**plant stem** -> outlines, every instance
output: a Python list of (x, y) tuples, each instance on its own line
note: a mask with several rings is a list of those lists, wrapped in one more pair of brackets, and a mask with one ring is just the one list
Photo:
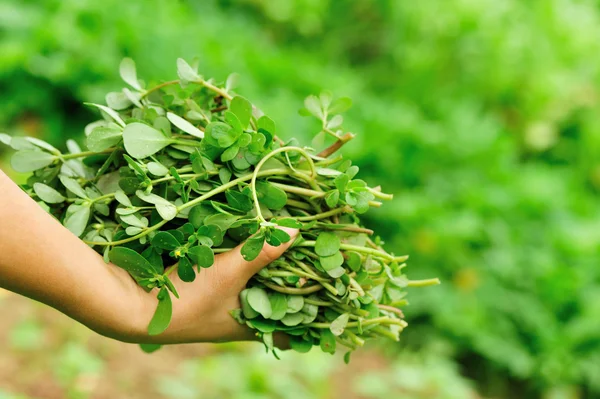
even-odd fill
[(287, 198), (286, 205), (300, 209), (306, 210), (308, 211), (312, 210), (312, 207), (310, 205), (303, 202)]
[[(384, 252), (369, 248), (348, 244), (343, 243), (339, 246), (343, 250), (348, 250), (368, 254), (376, 256), (385, 259), (389, 261), (393, 261), (394, 257)], [(295, 245), (298, 247), (314, 247), (315, 241), (308, 240)]]
[(337, 141), (327, 148), (319, 153), (318, 156), (326, 158), (337, 151), (347, 142), (354, 138), (354, 134), (349, 132), (340, 137), (329, 129), (325, 129), (325, 132), (332, 134), (336, 137)]
[(147, 96), (153, 92), (161, 89), (167, 86), (177, 84), (181, 82), (178, 80), (171, 80), (173, 81), (168, 81), (158, 85), (148, 90), (147, 90), (141, 94), (140, 99), (141, 99)]
[(325, 212), (324, 212), (309, 216), (304, 216), (296, 217), (295, 219), (299, 221), (308, 221), (322, 219), (330, 217), (334, 215), (340, 214), (343, 213), (351, 213), (353, 209), (348, 206), (343, 206), (345, 207), (338, 208)]
[[(362, 322), (362, 326), (370, 325), (375, 324), (394, 325), (398, 325), (404, 327), (408, 324), (401, 320), (388, 317), (376, 317), (378, 318), (369, 319)], [(304, 326), (310, 327), (324, 329), (331, 327), (331, 323), (312, 322)], [(359, 322), (348, 322), (346, 327), (350, 328), (359, 326)]]
[(377, 198), (383, 199), (386, 200), (391, 200), (393, 199), (393, 195), (384, 193), (378, 190), (373, 188), (367, 187), (367, 190), (371, 193)]
[(410, 280), (408, 283), (408, 287), (423, 287), (435, 285), (439, 285), (441, 283), (440, 282), (439, 278), (431, 278), (433, 279), (414, 280)]
[(319, 285), (315, 285), (308, 287), (301, 288), (283, 287), (263, 281), (261, 281), (264, 285), (273, 290), (281, 293), (293, 295), (305, 295), (313, 293), (323, 289), (323, 286)]
[(404, 318), (404, 314), (402, 311), (402, 310), (392, 306), (382, 304), (378, 304), (378, 306), (380, 309), (395, 313), (395, 315), (396, 313), (399, 317)]
[(64, 160), (75, 159), (77, 158), (100, 154), (108, 154), (114, 151), (117, 148), (110, 148), (100, 152), (88, 151), (71, 154), (63, 154), (59, 155), (59, 159), (60, 157), (64, 162)]
[(118, 240), (120, 241), (100, 242), (92, 242), (83, 240), (87, 245), (96, 246), (94, 245), (105, 246), (114, 246), (124, 244), (138, 239), (145, 236), (151, 232), (158, 229), (168, 222), (167, 220), (163, 220), (155, 225), (150, 227), (146, 229), (141, 233), (135, 236), (130, 237), (126, 239)]
[(298, 147), (289, 146), (279, 148), (272, 151), (260, 160), (260, 162), (256, 165), (250, 184), (252, 192), (252, 196), (254, 201), (255, 210), (258, 218), (260, 222), (266, 222), (263, 216), (260, 208), (260, 204), (258, 199), (258, 195), (256, 189), (256, 180), (263, 165), (271, 158), (279, 153), (293, 151), (298, 152), (303, 155), (306, 160), (308, 161), (311, 172), (311, 177), (314, 179), (316, 176), (316, 168), (312, 160), (307, 152), (303, 149)]
[(331, 302), (324, 301), (311, 299), (309, 298), (304, 298), (304, 302), (310, 304), (320, 306), (325, 306), (330, 307), (328, 306), (333, 306), (333, 303)]

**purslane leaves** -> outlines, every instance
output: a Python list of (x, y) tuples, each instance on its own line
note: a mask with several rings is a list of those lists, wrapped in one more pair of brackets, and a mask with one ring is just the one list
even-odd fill
[[(266, 260), (273, 248), (290, 242), (290, 248), (280, 259), (274, 259), (247, 283), (247, 288), (240, 293), (241, 308), (232, 313), (236, 320), (254, 329), (269, 351), (274, 351), (273, 333), (288, 333), (292, 348), (303, 353), (315, 345), (332, 354), (340, 346), (355, 350), (369, 336), (380, 335), (395, 339), (406, 324), (396, 307), (405, 304), (405, 286), (426, 285), (433, 281), (410, 282), (402, 272), (405, 259), (382, 250), (382, 242), (368, 229), (363, 228), (357, 215), (391, 197), (367, 186), (366, 182), (355, 178), (359, 168), (337, 157), (315, 156), (311, 149), (300, 147), (294, 138), (286, 142), (277, 136), (275, 123), (244, 98), (233, 93), (233, 78), (223, 87), (213, 80), (204, 80), (192, 65), (179, 58), (176, 66), (180, 81), (169, 81), (148, 89), (138, 78), (133, 60), (124, 59), (118, 72), (129, 87), (106, 94), (107, 105), (88, 104), (100, 110), (104, 118), (85, 127), (87, 151), (69, 140), (66, 154), (40, 139), (0, 135), (0, 142), (16, 150), (11, 162), (17, 171), (34, 172), (23, 188), (50, 213), (108, 260), (127, 271), (146, 292), (158, 292), (158, 306), (148, 327), (148, 335), (160, 335), (168, 328), (172, 314), (172, 295), (180, 297), (171, 279), (175, 270), (181, 282), (194, 282), (197, 274), (214, 265), (218, 254), (241, 246), (241, 256), (248, 263), (263, 255)], [(304, 114), (311, 114), (319, 119), (319, 129), (339, 139), (344, 119), (338, 114), (350, 107), (352, 101), (326, 93), (306, 98)], [(298, 237), (292, 244), (290, 234), (278, 227), (301, 229)]]

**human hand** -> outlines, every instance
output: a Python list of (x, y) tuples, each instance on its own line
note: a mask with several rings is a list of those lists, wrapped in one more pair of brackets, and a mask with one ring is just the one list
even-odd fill
[(142, 304), (142, 316), (137, 318), (141, 324), (136, 328), (133, 336), (126, 338), (135, 342), (167, 344), (197, 342), (216, 342), (250, 340), (255, 336), (254, 332), (245, 326), (238, 323), (229, 313), (233, 309), (240, 308), (239, 295), (251, 277), (267, 265), (282, 255), (290, 246), (298, 234), (298, 230), (283, 228), (292, 238), (289, 242), (276, 247), (265, 244), (259, 256), (251, 262), (245, 261), (240, 253), (241, 245), (230, 251), (216, 256), (214, 265), (201, 271), (194, 282), (182, 282), (175, 272), (171, 274), (171, 279), (180, 295), (180, 299), (173, 299), (173, 314), (171, 322), (167, 330), (158, 336), (148, 336), (147, 327), (157, 305), (156, 295), (147, 293), (139, 288)]

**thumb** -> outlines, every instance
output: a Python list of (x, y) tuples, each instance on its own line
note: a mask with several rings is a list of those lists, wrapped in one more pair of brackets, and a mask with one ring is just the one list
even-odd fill
[(218, 265), (219, 269), (236, 280), (243, 281), (243, 285), (255, 274), (263, 268), (281, 256), (292, 244), (298, 235), (300, 230), (284, 227), (276, 227), (284, 231), (289, 234), (291, 238), (287, 243), (283, 243), (277, 247), (272, 246), (265, 242), (262, 249), (257, 258), (251, 261), (245, 261), (240, 252), (243, 244), (239, 245), (231, 251), (218, 255), (215, 260)]

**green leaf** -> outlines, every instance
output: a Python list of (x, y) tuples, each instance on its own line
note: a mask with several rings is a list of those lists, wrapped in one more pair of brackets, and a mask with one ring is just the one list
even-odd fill
[(114, 247), (109, 253), (109, 258), (112, 263), (127, 271), (136, 281), (156, 277), (161, 271), (159, 270), (140, 254), (132, 249), (124, 247)]
[(33, 188), (36, 195), (42, 200), (47, 203), (55, 204), (57, 203), (61, 203), (65, 201), (65, 197), (61, 195), (58, 191), (42, 183), (34, 183)]
[(157, 308), (151, 321), (148, 327), (148, 334), (152, 336), (158, 335), (164, 332), (168, 327), (170, 323), (172, 316), (172, 303), (171, 298), (169, 292), (164, 286), (159, 292), (157, 296), (159, 302)]
[(248, 319), (253, 319), (257, 317), (258, 317), (259, 313), (252, 308), (249, 304), (247, 299), (248, 295), (249, 289), (244, 289), (240, 294), (240, 301), (244, 317)]
[(34, 137), (24, 137), (24, 139), (38, 147), (56, 155), (60, 154), (60, 151), (48, 143), (42, 140), (38, 139)]
[(194, 68), (192, 68), (183, 58), (177, 58), (177, 72), (182, 84), (186, 85), (187, 84), (195, 81), (200, 80), (200, 77)]
[(179, 259), (177, 271), (179, 276), (182, 281), (187, 282), (193, 282), (196, 277), (196, 273), (193, 268), (193, 265), (187, 257), (183, 257)]
[(226, 123), (230, 125), (232, 129), (241, 134), (242, 133), (244, 128), (240, 122), (239, 118), (232, 112), (230, 111), (225, 111), (224, 116)]
[(221, 214), (216, 214), (207, 217), (204, 221), (204, 225), (215, 225), (219, 227), (223, 232), (228, 230), (232, 224), (238, 220), (240, 216)]
[(345, 364), (349, 364), (351, 359), (351, 356), (352, 352), (350, 351), (348, 352), (346, 352), (343, 358)]
[(342, 113), (348, 110), (352, 105), (352, 100), (348, 97), (341, 97), (335, 100), (334, 100), (328, 108), (328, 113), (331, 114), (337, 114)]
[(236, 88), (238, 84), (239, 78), (239, 74), (235, 73), (232, 73), (227, 77), (226, 82), (226, 91), (230, 91)]
[(115, 110), (124, 110), (128, 108), (132, 105), (132, 102), (124, 92), (110, 92), (105, 96), (105, 100), (108, 106), (109, 107)]
[(360, 270), (362, 263), (361, 257), (357, 252), (349, 251), (347, 252), (346, 253), (346, 262), (350, 269), (356, 272)]
[(271, 333), (275, 331), (277, 327), (275, 321), (270, 320), (266, 320), (258, 318), (259, 319), (247, 320), (247, 324), (251, 327), (256, 329), (261, 332), (266, 333)]
[(276, 130), (276, 127), (274, 122), (272, 119), (265, 115), (263, 115), (258, 119), (257, 124), (257, 129), (262, 129), (268, 132), (272, 135), (274, 135)]
[(295, 352), (303, 353), (307, 353), (312, 349), (313, 345), (313, 343), (304, 339), (301, 337), (291, 337), (289, 342), (290, 344), (291, 349), (297, 351)]
[(339, 202), (340, 194), (339, 190), (330, 190), (325, 196), (325, 201), (328, 207), (331, 208), (336, 208)]
[(60, 175), (59, 179), (63, 185), (68, 190), (77, 196), (81, 198), (85, 199), (89, 198), (85, 191), (77, 181), (69, 177)]
[(275, 228), (271, 228), (273, 229), (269, 229), (271, 241), (273, 238), (275, 242), (269, 242), (270, 245), (275, 246), (279, 246), (280, 244), (289, 242), (291, 238), (289, 234), (283, 230)]
[(140, 190), (136, 191), (136, 196), (142, 200), (146, 202), (154, 204), (160, 216), (165, 220), (170, 220), (174, 219), (177, 214), (177, 207), (173, 204), (167, 200), (157, 195), (152, 193), (148, 194)]
[(270, 301), (268, 296), (265, 290), (257, 287), (253, 287), (248, 290), (247, 299), (250, 306), (256, 311), (262, 315), (265, 319), (269, 319), (272, 314), (272, 309)]
[(315, 245), (315, 252), (320, 256), (324, 257), (333, 255), (340, 250), (341, 243), (339, 237), (333, 233), (329, 232), (323, 232), (318, 235)]
[(242, 257), (247, 261), (252, 261), (257, 258), (261, 251), (264, 245), (265, 238), (264, 234), (260, 233), (248, 239), (243, 246), (241, 250)]
[(220, 158), (222, 162), (226, 162), (230, 161), (234, 159), (238, 153), (240, 149), (237, 145), (232, 145), (223, 152)]
[(274, 220), (275, 223), (280, 226), (298, 229), (302, 227), (302, 223), (297, 221), (297, 220), (290, 218), (284, 218), (280, 219)]
[(243, 212), (250, 212), (253, 208), (253, 204), (250, 196), (241, 192), (232, 190), (227, 190), (225, 194), (227, 202), (230, 206)]
[(230, 125), (220, 122), (212, 122), (207, 125), (205, 132), (206, 132), (206, 136), (212, 137), (216, 142), (215, 144), (222, 148), (226, 148), (234, 144), (237, 138), (237, 135)]
[(172, 140), (164, 136), (162, 132), (152, 127), (142, 123), (137, 122), (133, 122), (124, 127), (123, 134), (123, 139), (126, 151), (133, 157), (140, 159), (148, 157), (156, 153), (171, 144)]
[(334, 354), (336, 350), (336, 338), (334, 334), (328, 329), (321, 330), (320, 342), (320, 346), (323, 352), (327, 353)]
[(256, 181), (256, 187), (257, 195), (260, 203), (264, 204), (266, 206), (270, 209), (274, 210), (278, 210), (282, 209), (285, 205), (287, 201), (287, 194), (281, 189), (267, 182), (263, 181)]
[(201, 139), (204, 138), (204, 132), (203, 132), (192, 124), (183, 118), (171, 112), (167, 112), (167, 117), (170, 122), (178, 128), (184, 132)]
[(171, 251), (174, 250), (180, 246), (180, 244), (174, 236), (168, 232), (164, 231), (160, 231), (155, 234), (151, 241), (151, 246), (158, 248)]
[(343, 333), (345, 328), (348, 323), (350, 314), (348, 313), (343, 313), (332, 322), (330, 326), (330, 330), (333, 334), (335, 336), (339, 336)]
[(80, 237), (86, 229), (89, 219), (91, 213), (89, 204), (81, 205), (71, 204), (68, 209), (64, 220), (63, 225), (76, 236)]
[(43, 151), (31, 150), (21, 150), (13, 154), (11, 158), (11, 165), (14, 170), (21, 173), (26, 173), (41, 169), (53, 163), (57, 158), (56, 156)]
[(137, 78), (136, 68), (135, 63), (131, 58), (124, 58), (120, 64), (119, 70), (121, 78), (127, 83), (134, 88), (138, 90), (142, 90)]
[(161, 177), (166, 175), (169, 174), (169, 170), (165, 166), (160, 163), (156, 162), (149, 162), (149, 163), (145, 165), (147, 166), (148, 170), (152, 175)]
[(252, 114), (252, 106), (250, 102), (242, 96), (237, 96), (233, 98), (229, 107), (230, 111), (237, 116), (242, 127), (242, 128), (246, 128), (250, 121)]
[(321, 107), (321, 104), (319, 100), (316, 96), (312, 95), (310, 95), (305, 99), (304, 104), (309, 113), (318, 118), (319, 119), (323, 119), (324, 117), (323, 111)]
[(214, 246), (218, 246), (222, 244), (223, 238), (224, 233), (218, 225), (214, 225), (205, 225), (200, 227), (197, 231), (197, 236), (204, 236), (210, 238), (212, 241)]
[(343, 174), (338, 176), (334, 179), (334, 185), (335, 183), (336, 187), (340, 192), (340, 193), (344, 193), (346, 189), (346, 187), (350, 179), (348, 175), (347, 174)]
[(94, 128), (90, 134), (87, 138), (86, 143), (89, 150), (96, 152), (100, 152), (105, 150), (117, 144), (121, 141), (122, 137), (122, 130), (115, 127), (111, 127), (99, 126)]
[(86, 101), (85, 105), (89, 105), (98, 108), (108, 115), (109, 116), (122, 127), (125, 127), (125, 123), (121, 118), (117, 112), (110, 108), (103, 105), (92, 103), (87, 103)]
[(287, 298), (287, 313), (290, 314), (296, 313), (301, 311), (304, 305), (304, 299), (302, 296), (298, 295), (288, 295)]
[(3, 144), (8, 145), (15, 150), (19, 151), (22, 150), (35, 150), (37, 147), (23, 137), (12, 137), (4, 133), (0, 133), (0, 140)]
[(289, 313), (284, 316), (281, 320), (282, 321), (280, 322), (289, 327), (296, 326), (300, 324), (304, 319), (304, 315), (300, 312), (296, 312), (298, 313)]
[(269, 295), (269, 300), (271, 305), (272, 313), (269, 319), (276, 320), (280, 320), (286, 315), (288, 306), (286, 297), (283, 293), (274, 292)]
[(140, 347), (142, 351), (149, 354), (155, 352), (161, 348), (162, 348), (162, 345), (158, 344), (139, 344)]
[(188, 250), (188, 254), (195, 264), (202, 268), (208, 268), (214, 264), (214, 252), (210, 247), (202, 245), (198, 245), (193, 247)]
[(329, 256), (320, 256), (320, 258), (319, 259), (324, 270), (328, 271), (339, 267), (343, 264), (344, 260), (342, 253), (340, 251), (336, 251), (333, 255)]

